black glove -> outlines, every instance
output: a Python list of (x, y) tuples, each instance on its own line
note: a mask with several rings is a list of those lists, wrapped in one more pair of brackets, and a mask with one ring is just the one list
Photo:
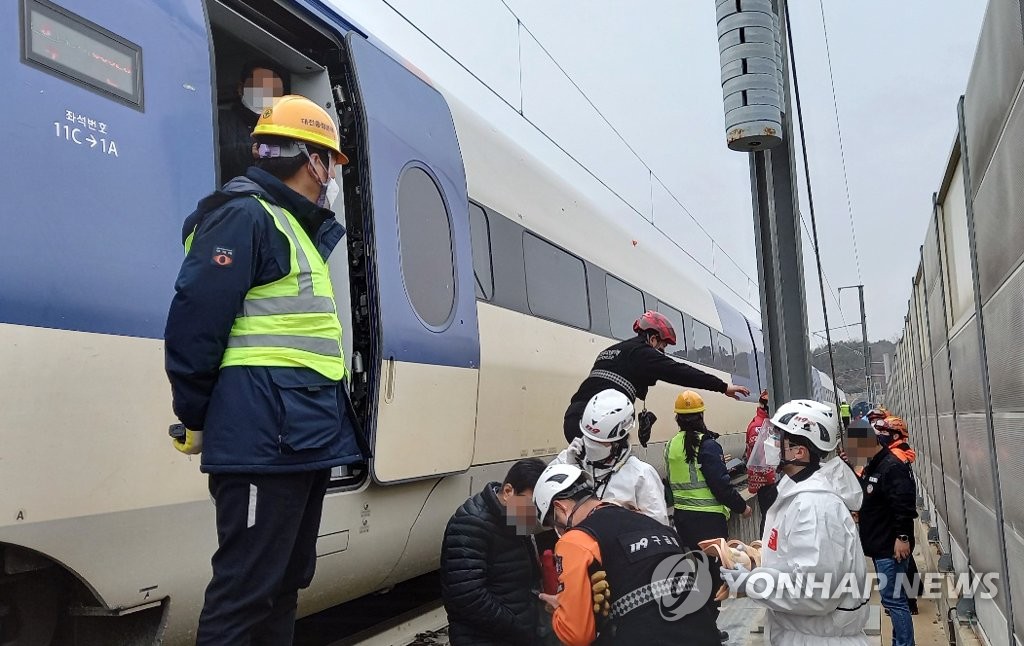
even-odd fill
[(646, 448), (651, 436), (653, 426), (657, 419), (656, 415), (652, 412), (648, 410), (644, 410), (638, 414), (638, 439), (641, 445)]

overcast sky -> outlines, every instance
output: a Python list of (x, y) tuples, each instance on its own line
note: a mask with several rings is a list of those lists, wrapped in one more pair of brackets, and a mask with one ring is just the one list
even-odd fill
[[(371, 30), (380, 28), (385, 38), (402, 33), (397, 46), (454, 90), (473, 78), (416, 45), (420, 37), (393, 20), (400, 14), (444, 49), (503, 101), (502, 110), (518, 110), (635, 208), (628, 226), (649, 226), (648, 218), (739, 294), (757, 306), (756, 277), (748, 155), (726, 149), (714, 1), (710, 0), (455, 0), (380, 0), (360, 5)], [(870, 339), (889, 338), (901, 333), (911, 282), (931, 210), (931, 195), (938, 188), (956, 131), (956, 103), (965, 88), (986, 3), (981, 0), (823, 0), (858, 250), (855, 255), (819, 0), (790, 0), (823, 264), (832, 288), (864, 282)], [(803, 239), (809, 330), (823, 330), (820, 297), (809, 236)], [(831, 290), (827, 292), (831, 327), (859, 324), (856, 290), (843, 291), (840, 309)], [(836, 329), (834, 339), (859, 339), (858, 327)], [(651, 173), (681, 202), (681, 209), (651, 177)], [(708, 286), (733, 298), (713, 277)], [(607, 127), (588, 100), (612, 123)], [(809, 223), (804, 185), (800, 194)]]
[[(986, 3), (979, 0), (936, 3), (932, 0), (824, 0), (824, 6), (859, 254), (860, 272), (853, 248), (820, 7), (817, 0), (791, 0), (791, 10), (825, 273), (833, 287), (864, 282), (870, 338), (899, 335), (928, 218), (932, 193), (937, 190), (956, 130), (956, 101), (964, 91)], [(642, 4), (608, 0), (506, 0), (507, 4), (558, 61), (688, 209), (749, 275), (756, 278), (747, 157), (725, 148), (713, 0), (646, 0)], [(805, 239), (808, 315), (811, 331), (823, 329), (817, 278)], [(841, 314), (830, 294), (830, 326), (859, 323), (856, 293), (843, 291)], [(858, 328), (836, 331), (838, 339), (859, 338)]]

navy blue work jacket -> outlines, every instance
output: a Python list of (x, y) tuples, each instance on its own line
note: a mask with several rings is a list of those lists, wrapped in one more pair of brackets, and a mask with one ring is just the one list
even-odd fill
[(234, 178), (221, 189), (202, 199), (183, 225), (182, 242), (195, 230), (191, 247), (179, 272), (165, 330), (165, 367), (172, 389), (174, 413), (188, 429), (204, 431), (201, 470), (207, 473), (239, 473), (300, 472), (354, 463), (363, 459), (355, 434), (360, 433), (344, 384), (330, 380), (313, 370), (298, 368), (220, 366), (232, 326), (249, 289), (284, 278), (290, 268), (290, 245), (264, 208), (252, 196), (256, 195), (291, 212), (326, 260), (346, 233), (329, 209), (320, 208), (265, 171), (252, 166), (243, 177)]

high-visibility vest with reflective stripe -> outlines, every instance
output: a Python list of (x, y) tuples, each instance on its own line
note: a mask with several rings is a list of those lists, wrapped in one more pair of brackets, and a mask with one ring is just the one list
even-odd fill
[[(295, 218), (285, 209), (254, 196), (267, 212), (277, 228), (288, 241), (290, 249), (290, 268), (288, 274), (276, 281), (250, 288), (233, 325), (220, 366), (300, 367), (314, 370), (329, 379), (338, 381), (345, 377), (346, 370), (342, 344), (342, 328), (337, 315), (328, 265)], [(191, 234), (185, 244), (187, 254), (193, 240)]]
[(840, 411), (841, 417), (851, 417), (851, 407), (847, 404), (840, 404)]
[(678, 432), (667, 445), (665, 455), (674, 508), (681, 510), (722, 513), (728, 520), (731, 514), (729, 508), (718, 501), (707, 484), (703, 473), (696, 458), (692, 461), (687, 461), (684, 446), (685, 432)]

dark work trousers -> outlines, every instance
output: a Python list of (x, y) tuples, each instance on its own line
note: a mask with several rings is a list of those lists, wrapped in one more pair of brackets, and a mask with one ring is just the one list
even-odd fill
[[(706, 512), (674, 509), (674, 518), (677, 531), (684, 545), (687, 550), (699, 550), (699, 542), (711, 539), (728, 538), (728, 531), (727, 520), (724, 514), (717, 512)], [(712, 581), (711, 588), (713, 592), (717, 592), (723, 582), (720, 571), (721, 563), (716, 559), (712, 559), (710, 568)], [(719, 614), (720, 602), (715, 602), (712, 595), (709, 604), (716, 622)]]
[(219, 546), (212, 559), (213, 576), (208, 586), (197, 632), (196, 646), (289, 646), (293, 640), (298, 590), (310, 585), (316, 566), (316, 544), (325, 492), (331, 471), (325, 470), (283, 474), (215, 474), (209, 476), (209, 488), (215, 502)]
[(768, 510), (774, 503), (778, 495), (776, 483), (772, 483), (760, 487), (756, 493), (760, 515), (760, 526), (758, 538), (759, 540), (764, 534), (766, 515)]

